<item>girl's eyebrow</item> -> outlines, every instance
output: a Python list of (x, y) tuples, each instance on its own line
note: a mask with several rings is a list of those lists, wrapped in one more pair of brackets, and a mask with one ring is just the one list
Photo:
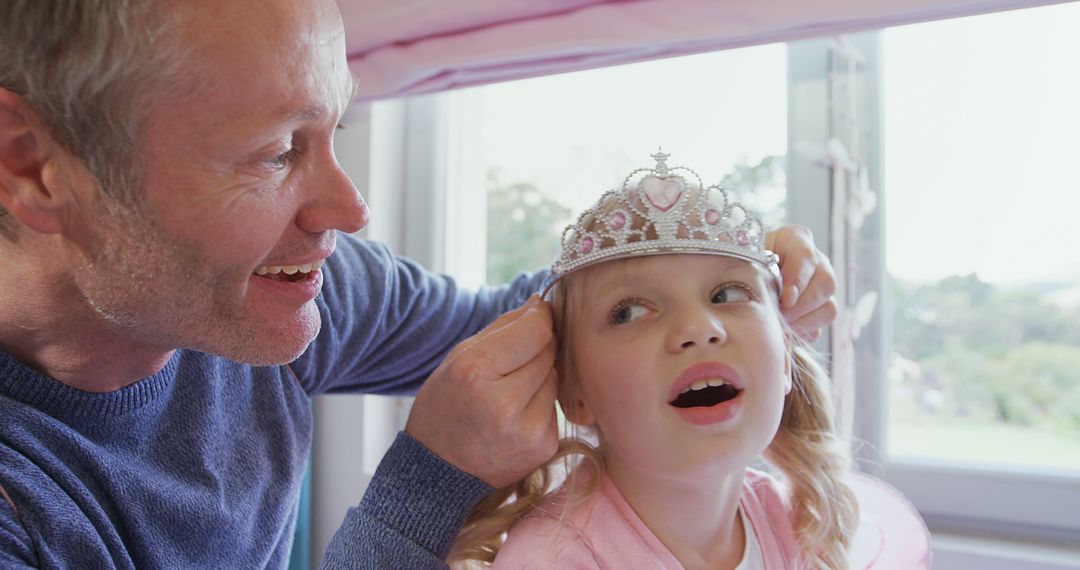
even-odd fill
[(618, 287), (631, 286), (639, 285), (643, 280), (637, 275), (631, 272), (622, 272), (605, 280), (599, 281), (600, 290), (606, 290)]

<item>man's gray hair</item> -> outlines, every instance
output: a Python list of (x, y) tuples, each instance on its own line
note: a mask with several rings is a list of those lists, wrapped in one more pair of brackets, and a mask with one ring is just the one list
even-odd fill
[[(165, 88), (169, 77), (175, 76), (181, 58), (179, 41), (171, 31), (162, 0), (0, 0), (0, 87), (21, 96), (58, 142), (84, 161), (107, 195), (129, 203), (137, 201), (143, 178), (138, 142), (141, 123), (150, 108), (148, 100)], [(0, 207), (0, 228), (10, 222)]]

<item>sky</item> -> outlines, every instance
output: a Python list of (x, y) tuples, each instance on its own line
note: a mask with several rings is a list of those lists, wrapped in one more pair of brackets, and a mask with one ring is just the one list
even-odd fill
[[(707, 184), (718, 183), (734, 162), (744, 157), (757, 159), (786, 152), (786, 48), (781, 43), (747, 50), (700, 55), (493, 85), (464, 91), (464, 96), (481, 98), (477, 120), (484, 121), (486, 162), (501, 167), (503, 181), (530, 180), (577, 212), (591, 204), (605, 190), (618, 186), (632, 169), (654, 165), (650, 155), (660, 147), (671, 156), (668, 164), (692, 166)], [(737, 85), (728, 85), (722, 78), (741, 77)]]
[[(1080, 79), (1080, 33), (1080, 2), (888, 29), (883, 33), (885, 186), (887, 265), (892, 274), (909, 281), (927, 281), (974, 272), (987, 282), (1008, 285), (1051, 280), (1080, 283)], [(658, 144), (673, 156), (669, 162), (692, 165), (707, 183), (718, 182), (738, 159), (751, 161), (787, 151), (786, 46), (778, 44), (493, 85), (460, 91), (454, 97), (466, 110), (462, 123), (479, 127), (480, 161), (500, 168), (502, 181), (531, 181), (577, 212), (589, 205), (602, 190), (616, 186), (631, 169), (647, 165)]]
[[(1005, 284), (1034, 280), (1080, 281), (1080, 70), (1080, 2), (892, 29), (884, 33), (885, 132), (888, 265), (892, 273), (914, 279), (936, 279), (949, 273), (976, 273), (986, 281)], [(951, 254), (930, 256), (921, 253), (935, 250)]]

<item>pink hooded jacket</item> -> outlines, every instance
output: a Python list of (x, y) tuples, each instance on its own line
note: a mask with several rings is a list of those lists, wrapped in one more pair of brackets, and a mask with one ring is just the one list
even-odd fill
[[(582, 503), (571, 508), (561, 521), (564, 494), (557, 493), (513, 527), (492, 567), (499, 570), (563, 570), (630, 569), (683, 570), (683, 566), (636, 514), (609, 478), (603, 477), (597, 492)], [(901, 495), (883, 482), (863, 475), (856, 475), (852, 482), (862, 510), (860, 526), (853, 541), (851, 556), (853, 569), (895, 570), (914, 570), (930, 568), (929, 535), (919, 515)], [(790, 522), (790, 510), (783, 489), (775, 479), (765, 473), (748, 468), (739, 502), (759, 542), (765, 570), (788, 570), (793, 569), (797, 551), (796, 537)]]

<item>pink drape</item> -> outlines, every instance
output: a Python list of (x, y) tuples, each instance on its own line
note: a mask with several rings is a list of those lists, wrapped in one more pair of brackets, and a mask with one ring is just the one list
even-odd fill
[(372, 100), (665, 57), (826, 35), (1052, 3), (1060, 0), (745, 0), (467, 0), (445, 1), (419, 0), (338, 0), (345, 21), (350, 65), (360, 84), (359, 100)]

